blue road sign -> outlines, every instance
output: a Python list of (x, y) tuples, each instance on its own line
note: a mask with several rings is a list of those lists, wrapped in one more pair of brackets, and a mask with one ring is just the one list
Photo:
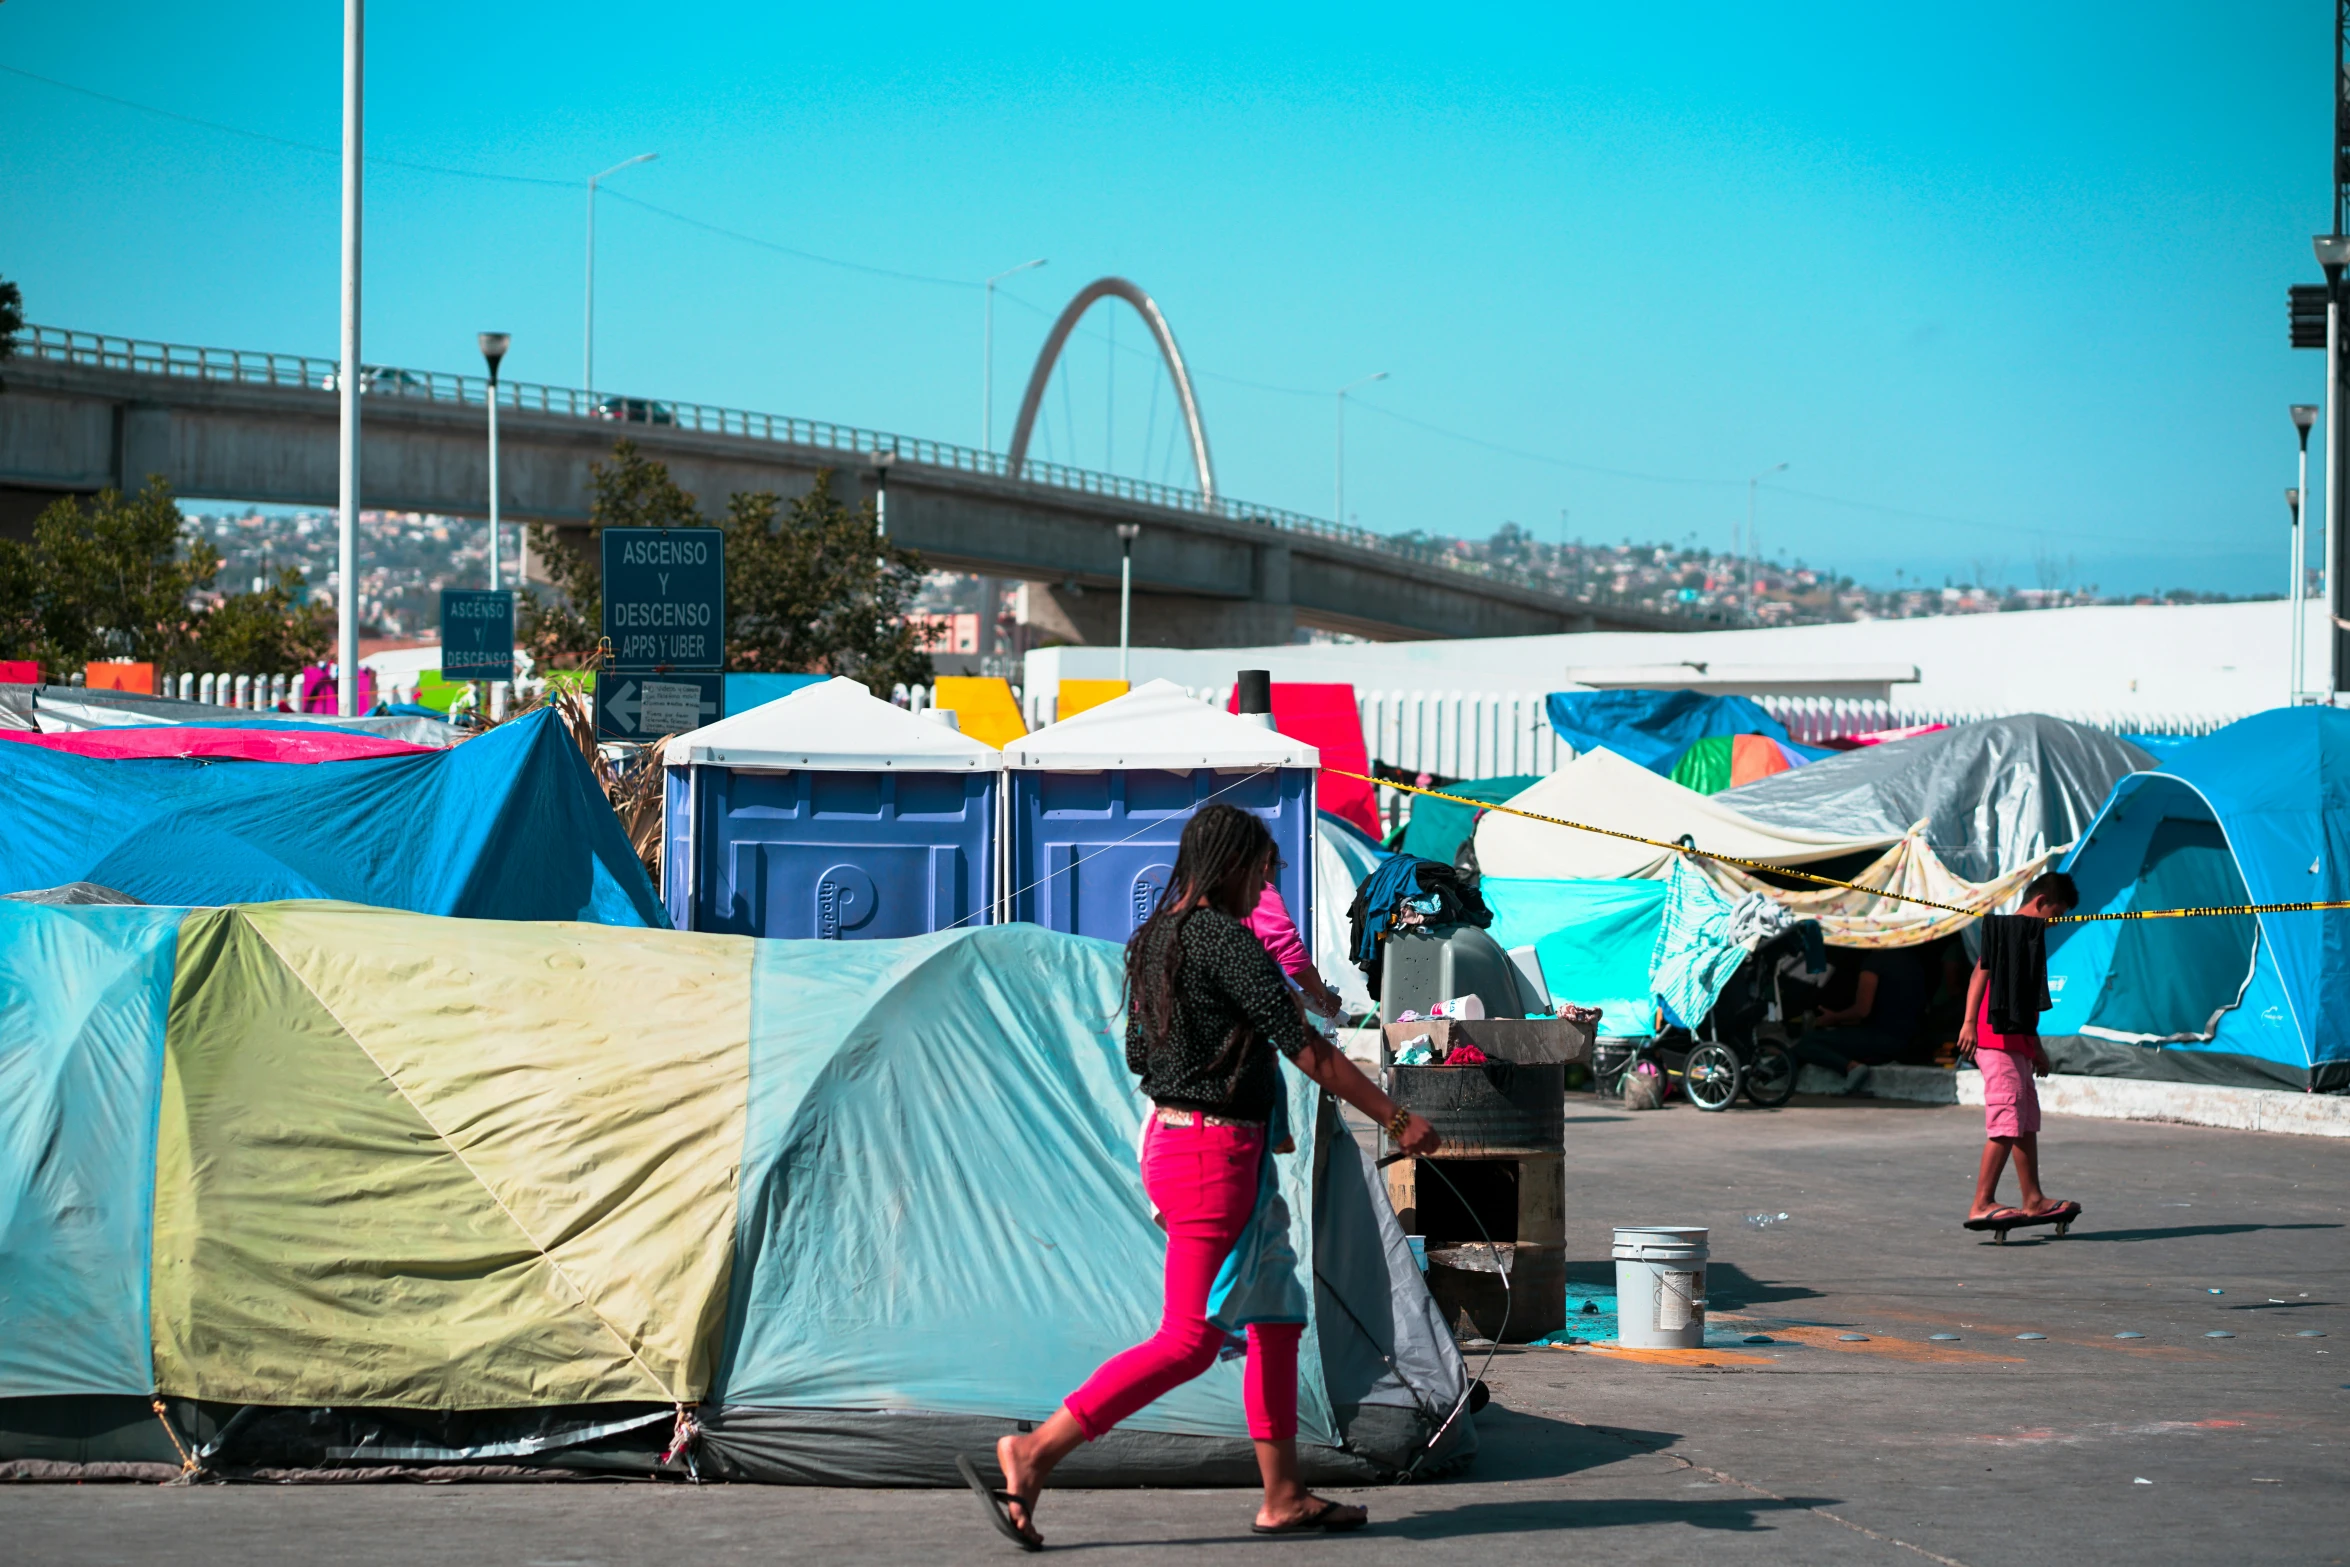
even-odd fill
[(649, 741), (699, 728), (722, 717), (724, 675), (703, 673), (633, 673), (598, 671), (594, 695), (599, 735), (603, 738), (632, 741)]
[(725, 643), (724, 531), (714, 528), (647, 529), (622, 527), (602, 531), (602, 632), (610, 646), (609, 669), (620, 671), (717, 671), (723, 666)]
[(514, 594), (508, 590), (444, 590), (440, 593), (441, 677), (449, 681), (511, 681), (514, 677)]

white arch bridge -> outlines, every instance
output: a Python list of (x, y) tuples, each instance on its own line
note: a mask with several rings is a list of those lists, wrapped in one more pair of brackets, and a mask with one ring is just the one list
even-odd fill
[[(616, 424), (582, 390), (500, 382), (502, 508), (508, 518), (577, 527), (589, 517), (589, 466), (626, 434), (714, 513), (735, 490), (802, 494), (825, 469), (848, 499), (883, 498), (887, 532), (937, 567), (1023, 582), (1030, 639), (1099, 645), (1117, 640), (1118, 524), (1137, 523), (1133, 638), (1139, 646), (1234, 646), (1286, 642), (1303, 626), (1384, 638), (1516, 635), (1586, 629), (1703, 630), (1704, 623), (1611, 602), (1568, 599), (1543, 583), (1300, 514), (1235, 502), (1218, 492), (1188, 372), (1155, 303), (1123, 279), (1093, 283), (1063, 312), (1031, 379), (1009, 455), (819, 421), (688, 403), (636, 404), (656, 418)], [(330, 508), (337, 497), (337, 402), (330, 359), (182, 346), (35, 326), (24, 328), (0, 378), (0, 533), (25, 535), (37, 510), (59, 495), (131, 487), (160, 474), (180, 496)], [(1177, 386), (1200, 487), (1182, 489), (1034, 460), (1025, 449), (1057, 350), (1086, 307), (1107, 296), (1132, 304), (1150, 325)], [(367, 508), (480, 517), (485, 511), (484, 379), (380, 366), (369, 371), (363, 423), (362, 494)]]

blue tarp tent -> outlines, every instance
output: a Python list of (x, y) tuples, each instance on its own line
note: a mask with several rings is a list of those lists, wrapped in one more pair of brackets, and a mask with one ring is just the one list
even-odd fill
[(423, 913), (497, 919), (559, 919), (628, 926), (666, 926), (655, 891), (583, 759), (550, 710), (540, 710), (446, 751), (314, 764), (171, 759), (99, 760), (28, 745), (0, 747), (0, 789), (12, 804), (12, 822), (0, 839), (0, 894), (81, 882), (110, 887), (148, 904), (194, 906), (283, 899), (333, 899)]
[(1480, 892), (1496, 916), (1489, 933), (1506, 951), (1532, 945), (1546, 988), (1556, 1001), (1601, 1008), (1600, 1037), (1646, 1037), (1654, 1032), (1654, 1002), (1649, 963), (1662, 923), (1667, 884), (1652, 880), (1504, 878), (1487, 875), (1480, 881)]
[[(2059, 1070), (2101, 1075), (2339, 1091), (2350, 1087), (2350, 1037), (2340, 1003), (2350, 985), (2350, 911), (2073, 924), (2052, 930), (2049, 985), (2056, 1004), (2040, 1025)], [(2304, 706), (2254, 715), (2174, 753), (2157, 772), (2125, 776), (2064, 866), (2080, 884), (2082, 913), (2350, 899), (2350, 712)]]
[(1711, 696), (1692, 691), (1627, 689), (1548, 694), (1547, 714), (1558, 735), (1580, 753), (1604, 747), (1661, 775), (1669, 775), (1675, 760), (1696, 740), (1715, 735), (1761, 734), (1783, 743), (1791, 739), (1783, 725), (1752, 699), (1740, 696)]

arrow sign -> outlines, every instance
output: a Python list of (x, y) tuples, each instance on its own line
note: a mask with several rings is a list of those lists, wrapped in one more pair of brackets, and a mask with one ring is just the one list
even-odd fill
[(631, 741), (647, 741), (693, 730), (716, 720), (721, 714), (724, 676), (716, 674), (627, 675), (598, 672), (594, 696), (598, 733), (603, 738)]

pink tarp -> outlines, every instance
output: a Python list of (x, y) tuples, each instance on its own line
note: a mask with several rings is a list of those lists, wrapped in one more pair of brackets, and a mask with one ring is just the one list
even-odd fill
[[(1277, 732), (1318, 748), (1323, 768), (1338, 768), (1366, 776), (1371, 771), (1353, 687), (1346, 683), (1273, 683), (1271, 687), (1272, 714)], [(1353, 824), (1375, 837), (1380, 836), (1372, 785), (1324, 772), (1316, 779), (1317, 806)], [(1227, 709), (1237, 711), (1237, 687)]]
[(234, 759), (288, 763), (316, 763), (430, 752), (432, 748), (370, 734), (324, 729), (315, 732), (269, 729), (236, 729), (177, 725), (105, 729), (52, 734), (0, 730), (0, 738), (99, 759), (183, 758)]

